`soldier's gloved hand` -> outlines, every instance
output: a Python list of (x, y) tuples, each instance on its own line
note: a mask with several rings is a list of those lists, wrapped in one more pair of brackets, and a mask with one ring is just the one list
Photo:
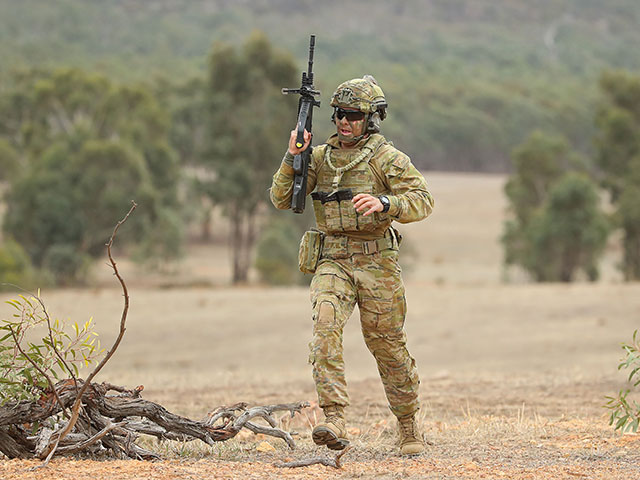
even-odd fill
[(298, 155), (307, 148), (311, 140), (312, 134), (305, 129), (304, 132), (304, 143), (303, 147), (299, 148), (296, 145), (297, 134), (297, 130), (295, 129), (291, 131), (288, 148), (288, 152), (293, 155)]
[(382, 212), (384, 207), (378, 197), (365, 193), (361, 193), (354, 196), (352, 200), (357, 211), (357, 212), (362, 213), (364, 210), (363, 216), (367, 216), (375, 212)]

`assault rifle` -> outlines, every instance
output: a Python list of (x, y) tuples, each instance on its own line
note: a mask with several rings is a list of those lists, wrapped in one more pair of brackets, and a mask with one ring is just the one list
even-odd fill
[[(315, 35), (311, 35), (309, 49), (308, 68), (307, 72), (302, 72), (302, 78), (301, 87), (297, 89), (282, 88), (282, 94), (299, 94), (297, 128), (296, 146), (299, 148), (304, 145), (304, 132), (305, 128), (310, 134), (312, 131), (312, 116), (313, 112), (312, 107), (320, 107), (320, 102), (313, 97), (321, 93), (314, 89), (313, 80), (313, 59), (315, 44)], [(312, 148), (310, 144), (307, 148), (299, 154), (294, 156), (293, 167), (295, 173), (294, 177), (293, 190), (291, 201), (291, 209), (296, 213), (303, 213), (305, 205), (308, 172), (311, 156)]]

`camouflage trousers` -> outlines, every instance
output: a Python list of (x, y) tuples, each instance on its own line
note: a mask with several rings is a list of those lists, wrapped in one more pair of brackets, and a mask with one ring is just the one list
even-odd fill
[(404, 325), (406, 310), (405, 292), (397, 257), (397, 250), (388, 249), (371, 254), (356, 253), (347, 258), (322, 258), (311, 283), (311, 299), (313, 310), (313, 339), (310, 344), (310, 358), (320, 406), (337, 405), (347, 406), (349, 402), (343, 356), (343, 329), (357, 303), (359, 309), (362, 333), (368, 349), (374, 356), (391, 410), (398, 417), (414, 414), (419, 408), (418, 394), (419, 380), (415, 361), (407, 351)]

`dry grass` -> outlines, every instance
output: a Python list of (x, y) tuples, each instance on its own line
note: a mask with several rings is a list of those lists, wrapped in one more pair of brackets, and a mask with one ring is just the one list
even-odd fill
[[(85, 478), (268, 478), (443, 478), (582, 478), (623, 479), (640, 478), (639, 437), (615, 434), (606, 423), (603, 397), (622, 387), (624, 378), (616, 370), (621, 342), (628, 339), (640, 320), (640, 284), (622, 284), (614, 267), (619, 252), (614, 244), (609, 250), (601, 283), (533, 285), (522, 281), (520, 274), (502, 271), (499, 237), (504, 216), (503, 176), (434, 174), (427, 176), (438, 205), (432, 218), (423, 223), (399, 227), (419, 257), (406, 280), (409, 305), (407, 325), (410, 349), (421, 371), (423, 408), (419, 417), (430, 443), (427, 455), (409, 461), (395, 456), (395, 422), (388, 410), (373, 360), (362, 340), (356, 315), (345, 331), (347, 371), (352, 402), (347, 414), (354, 448), (344, 457), (345, 467), (339, 474), (320, 466), (285, 472), (271, 466), (273, 462), (323, 453), (310, 440), (310, 429), (319, 414), (318, 409), (282, 425), (298, 431), (298, 449), (292, 453), (280, 442), (247, 434), (212, 449), (200, 443), (154, 445), (169, 461), (156, 464), (110, 462), (96, 467), (89, 463), (74, 464), (75, 472), (89, 472)], [(144, 397), (175, 411), (198, 419), (215, 406), (244, 400), (254, 404), (316, 399), (306, 356), (311, 327), (308, 291), (304, 288), (265, 288), (255, 284), (239, 288), (228, 287), (229, 265), (225, 247), (196, 246), (168, 278), (145, 274), (123, 259), (118, 264), (129, 285), (132, 303), (125, 342), (98, 379), (129, 386), (145, 384)], [(93, 289), (45, 291), (42, 296), (53, 314), (80, 320), (93, 316), (106, 345), (114, 337), (120, 315), (122, 296), (105, 266), (101, 266)], [(0, 478), (47, 478), (70, 478), (61, 459), (46, 473), (25, 475), (26, 463), (0, 462)], [(256, 450), (265, 439), (275, 448), (270, 453)], [(506, 275), (516, 282), (502, 283)], [(158, 288), (168, 284), (184, 286)]]

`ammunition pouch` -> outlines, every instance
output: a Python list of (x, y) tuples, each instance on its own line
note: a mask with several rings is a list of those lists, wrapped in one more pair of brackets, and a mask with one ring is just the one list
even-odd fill
[(305, 232), (301, 240), (299, 250), (299, 255), (298, 259), (299, 269), (302, 273), (311, 274), (315, 273), (319, 261), (323, 250), (323, 245), (325, 234), (317, 230), (313, 229)]

